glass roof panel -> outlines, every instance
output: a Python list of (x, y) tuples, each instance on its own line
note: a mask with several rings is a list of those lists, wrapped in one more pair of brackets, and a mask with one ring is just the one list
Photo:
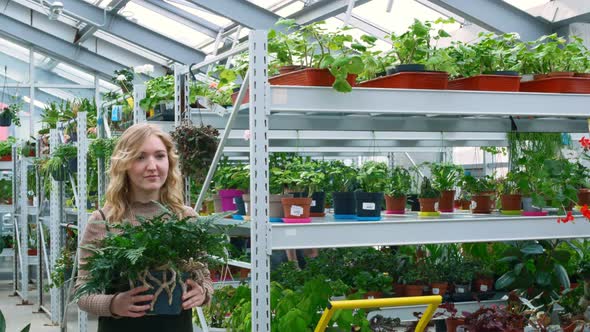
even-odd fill
[(144, 49), (122, 39), (101, 30), (95, 32), (94, 36), (98, 38), (102, 39), (117, 46), (121, 48), (132, 52), (140, 56), (152, 61), (166, 66), (169, 60), (150, 51)]
[(136, 19), (137, 23), (143, 26), (189, 46), (194, 47), (198, 44), (212, 39), (206, 35), (183, 24), (177, 22), (165, 16), (146, 8), (132, 2), (129, 2), (122, 11)]
[(526, 11), (529, 9), (543, 5), (547, 4), (552, 1), (550, 0), (503, 0), (506, 2), (524, 11)]
[(182, 4), (175, 1), (165, 1), (190, 13), (220, 26), (227, 26), (234, 23), (233, 21), (221, 16), (211, 13), (200, 8), (198, 6), (186, 3), (187, 4)]
[(303, 9), (304, 5), (304, 3), (300, 1), (296, 1), (296, 2), (290, 4), (285, 7), (280, 9), (274, 12), (280, 16), (285, 17), (289, 16)]

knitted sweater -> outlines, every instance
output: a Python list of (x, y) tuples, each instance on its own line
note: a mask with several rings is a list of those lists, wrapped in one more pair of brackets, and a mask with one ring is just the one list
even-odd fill
[[(103, 294), (92, 294), (81, 297), (78, 302), (79, 308), (87, 312), (100, 316), (113, 316), (110, 309), (111, 302), (115, 295)], [(100, 223), (103, 219), (99, 211), (94, 211), (89, 220), (85, 228), (82, 239), (81, 245), (94, 244), (106, 236), (106, 228), (104, 223)], [(131, 206), (131, 216), (152, 217), (161, 213), (160, 207), (156, 204), (152, 202), (146, 203), (134, 202)], [(210, 276), (209, 270), (205, 267), (197, 271), (193, 271), (193, 275), (198, 276), (196, 282), (203, 286), (206, 292), (206, 299), (205, 304), (209, 302), (213, 293), (213, 285)], [(92, 253), (89, 251), (81, 248), (79, 255), (78, 266), (81, 267), (85, 264), (87, 259)], [(83, 284), (88, 276), (88, 272), (80, 268), (78, 279), (76, 283), (76, 288)], [(185, 207), (184, 216), (196, 216), (195, 211), (189, 207)], [(106, 205), (102, 211), (108, 216), (110, 208)], [(139, 223), (132, 217), (131, 221), (135, 226)]]

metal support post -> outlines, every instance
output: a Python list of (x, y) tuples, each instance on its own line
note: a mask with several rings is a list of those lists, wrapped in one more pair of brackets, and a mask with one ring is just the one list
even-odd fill
[[(270, 322), (270, 268), (269, 259), (271, 252), (270, 240), (269, 205), (268, 146), (269, 142), (268, 137), (270, 106), (270, 87), (268, 83), (267, 62), (267, 32), (263, 30), (250, 31), (249, 42), (250, 72), (249, 82), (250, 88), (250, 105), (249, 126), (251, 131), (250, 150), (250, 193), (252, 201), (252, 212), (251, 230), (252, 252), (251, 256), (252, 272), (252, 291), (251, 295), (252, 307), (252, 332), (267, 332), (271, 331)], [(234, 109), (233, 115), (240, 104), (238, 100), (238, 105)]]
[[(77, 168), (78, 194), (77, 200), (78, 208), (78, 245), (80, 245), (88, 217), (87, 209), (87, 166), (87, 154), (88, 150), (87, 127), (87, 112), (80, 112), (78, 115), (77, 129), (78, 133), (78, 163)], [(87, 322), (88, 320), (86, 312), (78, 309), (78, 332), (87, 332)]]
[[(60, 237), (60, 230), (61, 212), (63, 208), (60, 203), (62, 184), (51, 177), (50, 209), (50, 221), (49, 225), (50, 231), (50, 265), (49, 269), (51, 270), (55, 269), (60, 249), (60, 244), (58, 240)], [(61, 289), (54, 288), (50, 288), (51, 304), (51, 315), (52, 323), (57, 325), (59, 322), (60, 313), (62, 305)], [(50, 154), (52, 155), (60, 142), (57, 129), (50, 129)]]
[[(99, 80), (98, 76), (95, 76), (95, 97), (97, 108), (97, 138), (105, 138), (105, 134), (106, 120), (103, 114), (105, 109), (103, 104), (101, 107), (97, 106), (102, 104), (100, 98), (101, 96), (100, 91)], [(105, 173), (106, 169), (105, 160), (104, 158), (98, 158), (97, 163), (98, 181), (98, 185), (97, 189), (98, 193), (98, 201), (102, 203), (102, 198), (104, 197), (106, 189), (106, 180), (107, 178)]]
[[(18, 288), (19, 261), (20, 253), (20, 246), (14, 246), (13, 265), (13, 295), (16, 296)], [(12, 156), (14, 156), (12, 159), (12, 197), (16, 197), (16, 193), (18, 186), (17, 182), (18, 166), (16, 155), (16, 149), (14, 146), (12, 149)], [(17, 215), (18, 211), (17, 206), (13, 200), (12, 212), (11, 215), (13, 222), (14, 227), (13, 236), (16, 240), (17, 236), (18, 227), (16, 227)]]
[(183, 93), (188, 97), (188, 89), (189, 81), (184, 79), (185, 75), (181, 72), (188, 70), (183, 66), (176, 64), (174, 66), (174, 112), (175, 116), (174, 117), (175, 121), (174, 126), (176, 127), (180, 125), (183, 113), (182, 105), (183, 97)]
[(146, 116), (144, 112), (148, 110), (143, 110), (140, 106), (140, 101), (146, 97), (146, 86), (142, 84), (134, 84), (133, 97), (134, 102), (133, 117), (133, 124), (142, 123), (146, 121)]
[[(28, 244), (28, 220), (27, 211), (22, 201), (26, 202), (26, 163), (24, 158), (19, 158), (17, 163), (18, 167), (18, 179), (18, 191), (14, 197), (13, 195), (13, 204), (18, 205), (18, 217), (20, 229), (21, 242), (20, 251), (22, 265), (21, 266), (21, 297), (24, 304), (29, 304), (28, 297), (29, 267)], [(16, 151), (16, 146), (13, 146), (13, 158), (18, 158)]]

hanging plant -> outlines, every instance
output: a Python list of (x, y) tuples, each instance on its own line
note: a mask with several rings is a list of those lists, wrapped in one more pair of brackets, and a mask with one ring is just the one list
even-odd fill
[(176, 144), (180, 162), (180, 167), (182, 172), (185, 176), (189, 176), (193, 178), (198, 182), (203, 182), (214, 157), (218, 144), (219, 131), (210, 125), (204, 126), (205, 125), (196, 126), (189, 122), (185, 122), (175, 128), (171, 135)]

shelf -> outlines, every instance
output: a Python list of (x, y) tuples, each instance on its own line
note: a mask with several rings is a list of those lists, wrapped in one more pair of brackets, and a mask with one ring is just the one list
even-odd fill
[(11, 161), (0, 161), (0, 170), (12, 170), (13, 166), (13, 162)]
[[(415, 306), (405, 306), (386, 308), (370, 311), (367, 317), (369, 320), (375, 316), (380, 315), (384, 317), (399, 318), (403, 322), (408, 322), (417, 320), (413, 313), (416, 312), (424, 312), (428, 306), (425, 305), (419, 305)], [(496, 299), (492, 300), (489, 300), (477, 302), (478, 301), (462, 302), (455, 302), (454, 305), (460, 315), (463, 312), (474, 312), (481, 307), (489, 307), (493, 305), (499, 306), (500, 305), (506, 305), (506, 300), (500, 299)], [(448, 317), (446, 310), (438, 308), (436, 312), (444, 315), (433, 319), (444, 319)]]
[(13, 211), (13, 205), (0, 205), (0, 214), (5, 213), (12, 213)]
[(434, 243), (457, 243), (552, 239), (581, 238), (590, 237), (590, 223), (579, 215), (575, 223), (570, 222), (566, 224), (557, 223), (557, 216), (533, 217), (490, 215), (476, 215), (464, 213), (445, 214), (437, 218), (419, 218), (414, 214), (409, 214), (396, 217), (385, 217), (379, 222), (335, 221), (332, 217), (320, 218), (312, 218), (312, 223), (306, 224), (294, 224), (272, 223), (272, 249), (352, 247), (384, 245), (410, 245)]

